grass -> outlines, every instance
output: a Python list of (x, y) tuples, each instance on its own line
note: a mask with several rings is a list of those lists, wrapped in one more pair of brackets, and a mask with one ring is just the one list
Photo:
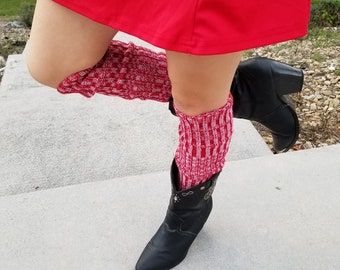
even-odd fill
[(314, 61), (321, 62), (325, 61), (326, 59), (326, 57), (318, 53), (315, 53), (312, 57)]
[(16, 16), (20, 14), (21, 12), (21, 8), (23, 4), (35, 4), (36, 0), (1, 0), (0, 3), (0, 16)]
[(322, 28), (316, 27), (310, 27), (308, 32), (308, 36), (307, 37), (316, 41), (315, 46), (318, 47), (323, 45), (327, 42), (332, 44), (333, 45), (338, 45), (340, 42), (340, 32), (334, 28), (326, 28), (320, 27)]

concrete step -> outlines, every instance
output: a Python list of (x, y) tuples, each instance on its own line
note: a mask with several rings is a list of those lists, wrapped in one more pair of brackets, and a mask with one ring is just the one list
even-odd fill
[[(31, 97), (30, 93), (25, 91), (32, 88), (40, 88), (42, 85), (32, 79), (26, 67), (25, 60), (26, 47), (23, 54), (10, 55), (7, 61), (3, 78), (1, 82), (0, 89), (0, 97), (15, 99), (16, 98), (20, 99), (24, 97)], [(126, 34), (121, 32), (119, 32), (114, 38), (126, 42), (133, 42), (138, 45), (140, 45), (158, 52), (163, 50), (160, 48), (156, 47), (137, 38)], [(28, 41), (26, 46), (29, 46), (29, 41)]]
[[(97, 95), (91, 99), (87, 99), (79, 95), (60, 95), (56, 90), (40, 85), (32, 79), (27, 70), (24, 59), (24, 55), (11, 55), (8, 60), (0, 92), (0, 196), (10, 195), (42, 189), (52, 188), (80, 183), (104, 180), (131, 175), (135, 175), (168, 170), (177, 144), (177, 131), (178, 119), (170, 114), (165, 103), (160, 103), (139, 100), (129, 101), (118, 98)], [(235, 119), (235, 129), (228, 160), (236, 160), (272, 154), (270, 150), (249, 121)], [(133, 40), (138, 44), (139, 40)]]
[[(214, 208), (210, 218), (190, 250), (185, 261), (174, 269), (183, 270), (204, 270), (208, 269), (221, 270), (256, 270), (260, 269), (273, 270), (319, 270), (324, 269), (335, 270), (340, 269), (340, 195), (340, 144), (329, 147), (229, 162), (220, 176), (214, 195)], [(0, 226), (1, 236), (0, 247), (1, 269), (6, 270), (28, 269), (43, 270), (80, 269), (85, 270), (105, 270), (109, 269), (126, 270), (133, 268), (143, 248), (163, 220), (168, 201), (170, 187), (168, 172), (160, 172), (150, 174), (128, 177), (93, 183), (89, 183), (11, 196), (0, 197)]]
[[(75, 95), (69, 96), (62, 96), (47, 88), (36, 88), (26, 90), (31, 93), (29, 99), (0, 99), (0, 107), (2, 112), (0, 116), (0, 196), (32, 191), (36, 188), (43, 189), (85, 182), (97, 181), (130, 175), (134, 175), (167, 170), (170, 164), (177, 145), (177, 131), (178, 119), (172, 116), (167, 109), (167, 105), (148, 101), (127, 101), (117, 98), (109, 98), (99, 95), (90, 100)], [(234, 134), (228, 159), (233, 160), (273, 154), (250, 123), (246, 121), (236, 120)]]

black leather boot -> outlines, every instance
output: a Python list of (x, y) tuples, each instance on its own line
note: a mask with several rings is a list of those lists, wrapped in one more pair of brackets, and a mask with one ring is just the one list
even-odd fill
[[(262, 57), (257, 57), (240, 63), (237, 69), (232, 83), (231, 92), (234, 98), (234, 106), (233, 104), (234, 117), (239, 118), (256, 121), (260, 123), (270, 130), (273, 138), (275, 152), (283, 152), (287, 151), (293, 146), (297, 139), (299, 134), (299, 122), (295, 110), (286, 100), (284, 95), (300, 92), (303, 84), (303, 74), (301, 70), (277, 61)], [(169, 109), (175, 115), (172, 98), (169, 103)]]
[(279, 62), (262, 57), (258, 57), (240, 63), (234, 77), (231, 89), (231, 92), (234, 98), (234, 117), (247, 119), (256, 121), (268, 128), (271, 133), (273, 138), (274, 148), (277, 152), (283, 152), (287, 151), (293, 146), (297, 139), (299, 134), (299, 122), (295, 110), (286, 100), (284, 95), (300, 92), (303, 84), (303, 74), (301, 70)]
[(181, 262), (185, 257), (189, 248), (207, 220), (212, 209), (212, 195), (219, 173), (212, 176), (208, 181), (187, 190), (178, 191), (178, 183), (179, 175), (177, 166), (174, 160), (171, 170), (172, 193), (166, 216), (163, 222), (156, 233), (149, 242), (142, 253), (136, 265), (136, 270), (165, 270), (173, 268)]

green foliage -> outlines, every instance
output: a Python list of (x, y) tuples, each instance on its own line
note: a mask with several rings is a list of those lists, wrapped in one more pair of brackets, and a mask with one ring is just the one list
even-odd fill
[(311, 17), (311, 26), (314, 27), (336, 27), (340, 26), (340, 0), (313, 0), (312, 2)]
[(318, 53), (315, 53), (312, 57), (313, 60), (319, 62), (324, 62), (326, 59), (326, 57)]
[(21, 11), (21, 6), (24, 4), (35, 4), (36, 2), (36, 0), (0, 0), (0, 16), (19, 16)]
[(316, 48), (326, 46), (337, 46), (340, 42), (340, 29), (331, 28), (313, 27), (314, 28), (310, 28), (308, 32), (308, 36), (307, 36), (302, 39), (309, 39), (313, 42), (313, 47)]
[(31, 27), (32, 25), (33, 16), (35, 7), (35, 4), (29, 3), (24, 3), (23, 5), (22, 3), (21, 10), (20, 19), (26, 26)]

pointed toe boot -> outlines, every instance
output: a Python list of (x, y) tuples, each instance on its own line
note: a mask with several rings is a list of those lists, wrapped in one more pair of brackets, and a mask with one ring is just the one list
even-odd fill
[(156, 233), (149, 242), (143, 251), (136, 265), (136, 270), (167, 270), (172, 268), (179, 264), (185, 257), (191, 245), (207, 220), (212, 209), (212, 195), (219, 173), (215, 174), (207, 181), (202, 184), (186, 190), (178, 191), (178, 169), (174, 161), (171, 170), (172, 192), (166, 216), (163, 222)]

